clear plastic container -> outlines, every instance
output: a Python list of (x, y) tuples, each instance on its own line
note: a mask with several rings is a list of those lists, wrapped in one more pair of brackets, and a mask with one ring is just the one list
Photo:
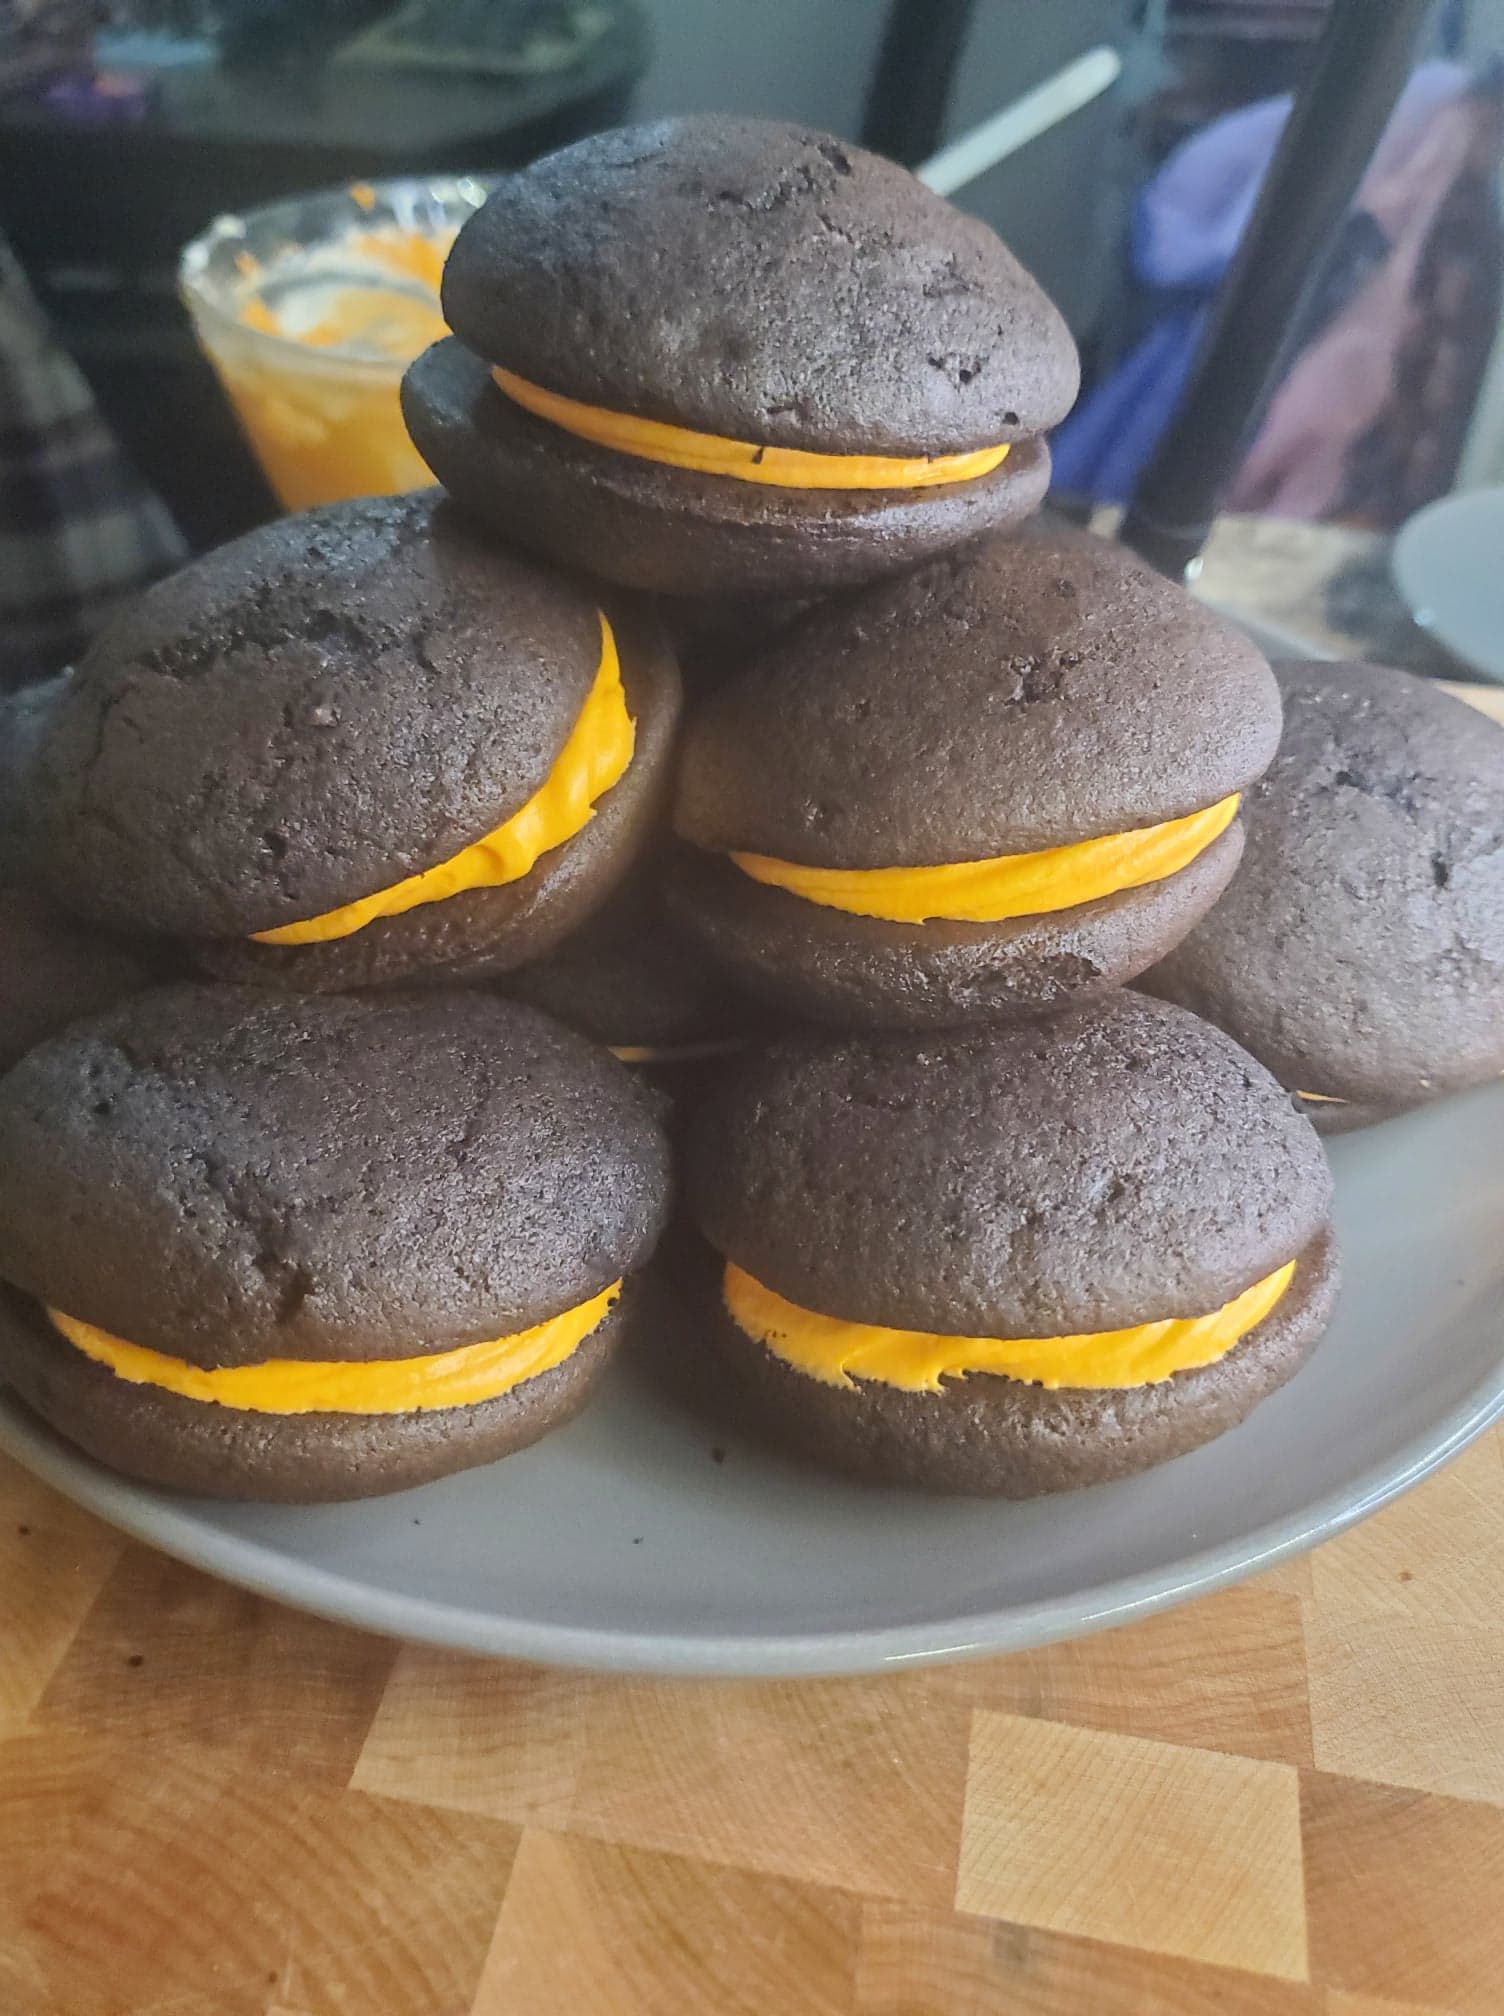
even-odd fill
[(445, 332), (437, 292), (444, 259), (461, 223), (484, 201), (489, 186), (481, 177), (404, 178), (290, 199), (240, 216), (223, 216), (184, 249), (179, 271), (181, 289), (198, 337), (277, 496), (291, 510), (353, 496), (402, 492), (432, 482), (402, 426), (398, 393), (405, 366)]

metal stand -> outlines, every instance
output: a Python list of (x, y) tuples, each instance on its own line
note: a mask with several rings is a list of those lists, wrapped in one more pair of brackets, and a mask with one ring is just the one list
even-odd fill
[(867, 97), (860, 138), (863, 145), (912, 167), (934, 152), (941, 138), (953, 77), (962, 55), (975, 9), (975, 0), (891, 0), (879, 56)]
[(1219, 499), (1263, 410), (1298, 305), (1351, 201), (1408, 75), (1417, 34), (1430, 12), (1430, 0), (1338, 0), (1317, 49), (1312, 73), (1296, 101), (1244, 239), (1218, 300), (1184, 399), (1144, 474), (1123, 524), (1120, 538), (1160, 571), (1182, 577), (1206, 541)]

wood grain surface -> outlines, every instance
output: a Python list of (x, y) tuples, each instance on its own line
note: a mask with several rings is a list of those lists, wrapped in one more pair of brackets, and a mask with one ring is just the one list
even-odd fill
[(20, 2016), (772, 2016), (1499, 2016), (1504, 1998), (1504, 1431), (1496, 1429), (1435, 1478), (1364, 1526), (1264, 1578), (1135, 1627), (998, 1661), (850, 1681), (727, 1684), (630, 1681), (502, 1665), (375, 1639), (278, 1608), (131, 1545), (0, 1458), (0, 2013)]
[[(375, 1639), (276, 1607), (131, 1545), (0, 1458), (0, 2016), (839, 2016), (1497, 2016), (1504, 2007), (1504, 1430), (1493, 1430), (1438, 1476), (1367, 1524), (1261, 1579), (1135, 1627), (1002, 1660), (863, 1680), (776, 1684), (653, 1683), (497, 1665)], [(1465, 692), (1504, 719), (1504, 692)]]

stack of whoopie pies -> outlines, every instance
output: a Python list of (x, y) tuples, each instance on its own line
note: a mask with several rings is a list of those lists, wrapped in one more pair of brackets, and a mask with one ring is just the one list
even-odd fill
[[(668, 1148), (650, 1100), (621, 1063), (580, 1035), (479, 983), (547, 953), (606, 901), (663, 818), (679, 702), (678, 672), (650, 611), (480, 537), (437, 493), (332, 506), (253, 533), (151, 588), (111, 622), (59, 689), (17, 713), (4, 821), (34, 888), (0, 892), (0, 930), (17, 979), (6, 987), (0, 1034), (15, 1065), (0, 1087), (0, 1373), (50, 1423), (101, 1459), (150, 1481), (210, 1494), (293, 1500), (354, 1497), (430, 1479), (521, 1448), (573, 1414), (603, 1371), (668, 1208)], [(172, 968), (199, 973), (201, 984), (149, 986)]]
[[(1047, 434), (1075, 397), (1076, 352), (1056, 309), (995, 237), (891, 164), (828, 136), (762, 121), (692, 118), (595, 137), (506, 178), (455, 241), (443, 287), (452, 334), (410, 369), (404, 411), (441, 490), (315, 510), (239, 540), (140, 596), (27, 721), (1, 822), (23, 836), (29, 902), (114, 958), (88, 1007), (0, 1079), (0, 1372), (57, 1430), (122, 1470), (190, 1490), (292, 1500), (366, 1494), (499, 1457), (563, 1421), (597, 1382), (669, 1209), (669, 1150), (640, 1067), (675, 1077), (685, 1234), (671, 1249), (693, 1349), (722, 1400), (805, 1457), (875, 1481), (1009, 1497), (1089, 1484), (1158, 1463), (1229, 1428), (1294, 1372), (1326, 1326), (1337, 1290), (1328, 1169), (1304, 1105), (1352, 1121), (1504, 1067), (1503, 738), (1388, 675), (1291, 668), (1277, 679), (1244, 636), (1114, 547), (1028, 521), (1048, 485)], [(683, 732), (673, 637), (685, 641), (692, 688)]]

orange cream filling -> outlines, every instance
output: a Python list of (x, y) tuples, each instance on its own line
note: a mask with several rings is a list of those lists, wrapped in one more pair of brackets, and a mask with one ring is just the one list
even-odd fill
[(629, 1065), (663, 1065), (705, 1060), (734, 1053), (743, 1047), (740, 1039), (708, 1039), (676, 1045), (610, 1045), (611, 1053), (620, 1061)]
[(649, 461), (753, 483), (790, 488), (861, 490), (915, 489), (975, 480), (999, 466), (1010, 453), (1010, 443), (941, 456), (896, 457), (835, 454), (777, 447), (702, 432), (586, 404), (546, 389), (496, 365), (491, 376), (506, 396), (536, 416), (576, 436), (613, 451)]
[(620, 1279), (598, 1295), (524, 1332), (447, 1351), (402, 1360), (345, 1362), (277, 1360), (209, 1370), (128, 1342), (49, 1307), (47, 1313), (55, 1328), (77, 1349), (127, 1383), (149, 1386), (187, 1399), (252, 1412), (285, 1415), (332, 1412), (379, 1415), (471, 1406), (499, 1396), (562, 1363), (601, 1322), (622, 1289)]
[(942, 1379), (986, 1372), (1055, 1389), (1126, 1389), (1160, 1382), (1179, 1372), (1216, 1363), (1273, 1310), (1289, 1287), (1297, 1264), (1292, 1260), (1208, 1316), (1145, 1323), (1116, 1331), (1061, 1337), (1012, 1340), (929, 1333), (851, 1322), (799, 1308), (728, 1261), (723, 1282), (724, 1305), (737, 1327), (795, 1369), (824, 1384), (850, 1388), (855, 1376), (912, 1392), (939, 1392)]
[(635, 745), (635, 723), (628, 712), (614, 637), (607, 619), (601, 614), (602, 657), (590, 692), (544, 784), (510, 819), (445, 862), (377, 892), (310, 919), (251, 934), (256, 942), (280, 946), (312, 944), (348, 937), (376, 919), (394, 916), (470, 889), (501, 886), (526, 876), (541, 856), (572, 838), (593, 818), (596, 804), (627, 770)]
[(1229, 826), (1238, 813), (1240, 794), (1234, 794), (1199, 812), (1159, 825), (1040, 851), (944, 865), (857, 870), (813, 868), (747, 852), (731, 852), (730, 859), (751, 878), (825, 907), (892, 922), (919, 923), (937, 919), (986, 923), (1059, 911), (1167, 878), (1186, 867)]

